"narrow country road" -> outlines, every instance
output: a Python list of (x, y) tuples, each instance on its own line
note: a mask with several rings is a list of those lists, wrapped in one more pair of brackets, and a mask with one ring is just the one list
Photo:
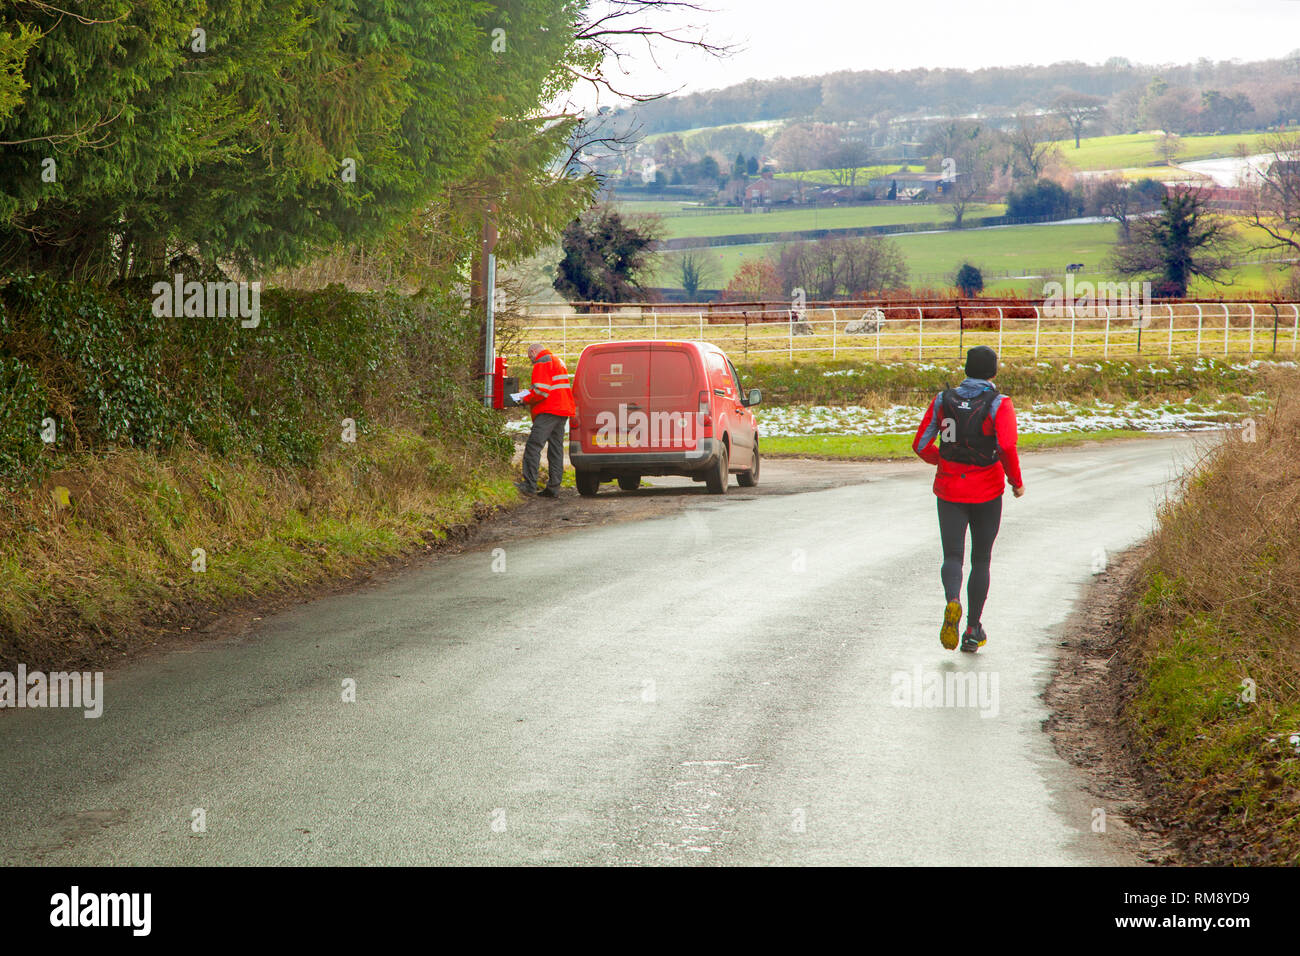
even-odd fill
[[(1123, 828), (1091, 833), (1092, 800), (1040, 728), (1047, 712), (1041, 699), (1063, 622), (1097, 562), (1145, 536), (1167, 482), (1195, 457), (1197, 443), (1178, 436), (1024, 455), (1027, 496), (1006, 501), (985, 622), (991, 642), (973, 658), (940, 648), (940, 554), (928, 465), (765, 462), (762, 487), (715, 497), (672, 478), (631, 496), (604, 489), (592, 506), (613, 512), (636, 499), (673, 498), (671, 513), (508, 541), (485, 539), (463, 553), (436, 557), (378, 586), (333, 595), (269, 617), (242, 639), (191, 645), (109, 673), (99, 720), (69, 711), (12, 711), (0, 716), (0, 862), (7, 864), (1116, 864), (1138, 862)], [(963, 706), (927, 706), (920, 687), (951, 673), (985, 692)], [(342, 700), (346, 680), (355, 681), (355, 703)], [(527, 509), (576, 503), (529, 501)]]

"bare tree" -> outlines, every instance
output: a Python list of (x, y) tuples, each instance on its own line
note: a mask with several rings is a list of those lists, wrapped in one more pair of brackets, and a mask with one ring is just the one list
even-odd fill
[(1115, 220), (1119, 224), (1121, 240), (1128, 240), (1130, 233), (1129, 219), (1133, 211), (1134, 199), (1133, 191), (1123, 179), (1107, 178), (1095, 186), (1092, 191), (1092, 200), (1098, 214)]
[(695, 48), (713, 56), (724, 57), (734, 52), (735, 47), (714, 43), (707, 39), (702, 28), (694, 23), (672, 28), (661, 25), (663, 18), (686, 13), (710, 13), (705, 6), (692, 0), (598, 0), (589, 5), (575, 35), (578, 40), (588, 45), (595, 55), (590, 66), (570, 66), (569, 71), (574, 77), (606, 90), (615, 96), (643, 102), (659, 99), (677, 90), (651, 94), (635, 94), (618, 88), (606, 77), (605, 66), (611, 62), (623, 73), (623, 60), (631, 54), (625, 44), (630, 40), (642, 42), (652, 61), (659, 65), (655, 55), (656, 45), (662, 42)]
[(955, 175), (954, 181), (945, 184), (943, 199), (952, 212), (955, 227), (960, 228), (965, 214), (970, 205), (985, 195), (992, 182), (996, 168), (1000, 165), (999, 156), (1005, 154), (1005, 144), (995, 131), (978, 124), (967, 124), (949, 131), (952, 135), (947, 145), (948, 152), (944, 158), (953, 160), (950, 167)]
[(859, 238), (842, 240), (844, 253), (844, 264), (840, 273), (841, 286), (845, 294), (851, 296), (880, 293), (904, 287), (907, 283), (908, 271), (905, 257), (896, 242), (884, 236), (867, 236)]
[(1196, 106), (1190, 90), (1182, 87), (1176, 87), (1149, 98), (1144, 107), (1144, 118), (1148, 127), (1170, 132), (1183, 133), (1191, 131), (1197, 116)]
[(951, 117), (941, 121), (932, 127), (925, 144), (928, 154), (940, 158), (953, 158), (961, 146), (981, 130), (980, 124), (971, 120)]
[(776, 272), (786, 289), (803, 288), (812, 299), (828, 300), (840, 295), (876, 294), (905, 286), (908, 274), (905, 259), (897, 244), (886, 237), (868, 236), (855, 238), (825, 238), (812, 242), (794, 242), (781, 247)]
[(1165, 194), (1165, 187), (1157, 180), (1148, 179), (1131, 183), (1115, 176), (1091, 183), (1087, 190), (1088, 206), (1092, 214), (1115, 220), (1120, 228), (1120, 240), (1127, 240), (1130, 235), (1130, 226), (1132, 219), (1140, 214), (1158, 208), (1161, 200)]
[[(712, 12), (693, 0), (589, 0), (583, 7), (574, 35), (582, 49), (574, 61), (563, 68), (577, 81), (583, 81), (616, 97), (645, 103), (670, 95), (674, 90), (639, 95), (618, 87), (605, 75), (611, 66), (623, 73), (623, 61), (641, 46), (657, 66), (656, 48), (667, 44), (680, 47), (691, 47), (719, 58), (731, 55), (736, 47), (711, 42), (698, 24), (667, 25), (663, 22), (683, 14)], [(583, 117), (584, 110), (570, 99), (556, 114), (538, 117), (540, 123), (559, 123), (581, 118), (570, 141), (570, 154), (560, 167), (597, 173), (596, 164), (634, 152), (643, 140), (643, 129), (636, 121), (619, 127), (616, 117), (604, 117), (605, 109), (594, 117)]]
[(790, 173), (802, 201), (804, 184), (808, 171), (825, 167), (840, 135), (835, 127), (821, 123), (800, 123), (786, 126), (774, 141), (773, 151), (781, 161), (786, 172)]
[(852, 134), (844, 134), (838, 143), (830, 151), (828, 157), (832, 176), (837, 185), (847, 186), (851, 189), (855, 187), (856, 180), (862, 168), (869, 164), (870, 156), (870, 149), (867, 143)]
[(1136, 86), (1120, 91), (1110, 98), (1106, 110), (1111, 131), (1118, 133), (1135, 133), (1141, 128), (1144, 108), (1144, 89)]
[(1089, 205), (1094, 214), (1115, 220), (1119, 226), (1121, 241), (1129, 238), (1131, 221), (1140, 215), (1158, 209), (1167, 192), (1166, 187), (1157, 179), (1141, 179), (1132, 183), (1119, 178), (1108, 178), (1092, 185), (1088, 191)]
[(681, 136), (677, 134), (671, 134), (658, 138), (649, 149), (657, 168), (671, 169), (682, 165), (690, 161), (692, 155), (684, 143)]
[(1269, 155), (1258, 172), (1258, 180), (1253, 190), (1247, 213), (1248, 220), (1267, 237), (1261, 244), (1263, 248), (1288, 250), (1300, 254), (1300, 134), (1276, 133), (1263, 139), (1262, 151)]
[(1015, 125), (1007, 136), (1012, 161), (1013, 175), (1033, 181), (1041, 177), (1047, 167), (1060, 159), (1060, 149), (1055, 142), (1061, 131), (1059, 125), (1050, 118), (1023, 111), (1015, 115)]
[(740, 266), (724, 290), (723, 300), (734, 302), (752, 302), (785, 298), (775, 265), (767, 258), (762, 259), (751, 259)]
[(1080, 148), (1080, 142), (1083, 128), (1089, 123), (1100, 117), (1104, 110), (1105, 102), (1102, 98), (1090, 95), (1067, 91), (1057, 96), (1053, 105), (1055, 110), (1067, 124), (1074, 136), (1076, 149)]
[(1183, 144), (1181, 138), (1176, 133), (1168, 132), (1163, 132), (1158, 139), (1156, 145), (1156, 153), (1165, 160), (1166, 165), (1172, 166), (1174, 160), (1183, 150)]

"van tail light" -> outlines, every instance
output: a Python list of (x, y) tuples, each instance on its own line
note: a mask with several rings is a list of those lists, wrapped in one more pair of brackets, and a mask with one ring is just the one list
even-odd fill
[(699, 394), (699, 419), (703, 428), (711, 428), (713, 424), (712, 418), (710, 412), (710, 399), (709, 392), (705, 390), (701, 390)]

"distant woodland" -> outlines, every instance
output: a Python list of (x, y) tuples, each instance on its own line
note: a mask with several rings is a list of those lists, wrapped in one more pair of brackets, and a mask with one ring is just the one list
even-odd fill
[(976, 70), (938, 69), (842, 71), (821, 76), (748, 81), (731, 87), (638, 104), (620, 115), (635, 122), (648, 134), (768, 120), (793, 120), (889, 126), (901, 120), (1050, 109), (1065, 95), (1102, 99), (1108, 132), (1125, 133), (1155, 126), (1175, 133), (1234, 132), (1300, 123), (1300, 49), (1285, 58), (1245, 63), (1202, 60), (1192, 64), (1149, 66), (1114, 57), (1100, 66), (1068, 61), (1046, 66), (1012, 66)]

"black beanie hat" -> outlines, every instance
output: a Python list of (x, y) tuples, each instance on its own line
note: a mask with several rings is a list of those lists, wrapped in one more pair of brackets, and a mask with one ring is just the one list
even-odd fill
[(997, 353), (987, 346), (976, 346), (968, 351), (965, 364), (965, 372), (968, 377), (980, 379), (991, 379), (996, 372), (998, 367)]

